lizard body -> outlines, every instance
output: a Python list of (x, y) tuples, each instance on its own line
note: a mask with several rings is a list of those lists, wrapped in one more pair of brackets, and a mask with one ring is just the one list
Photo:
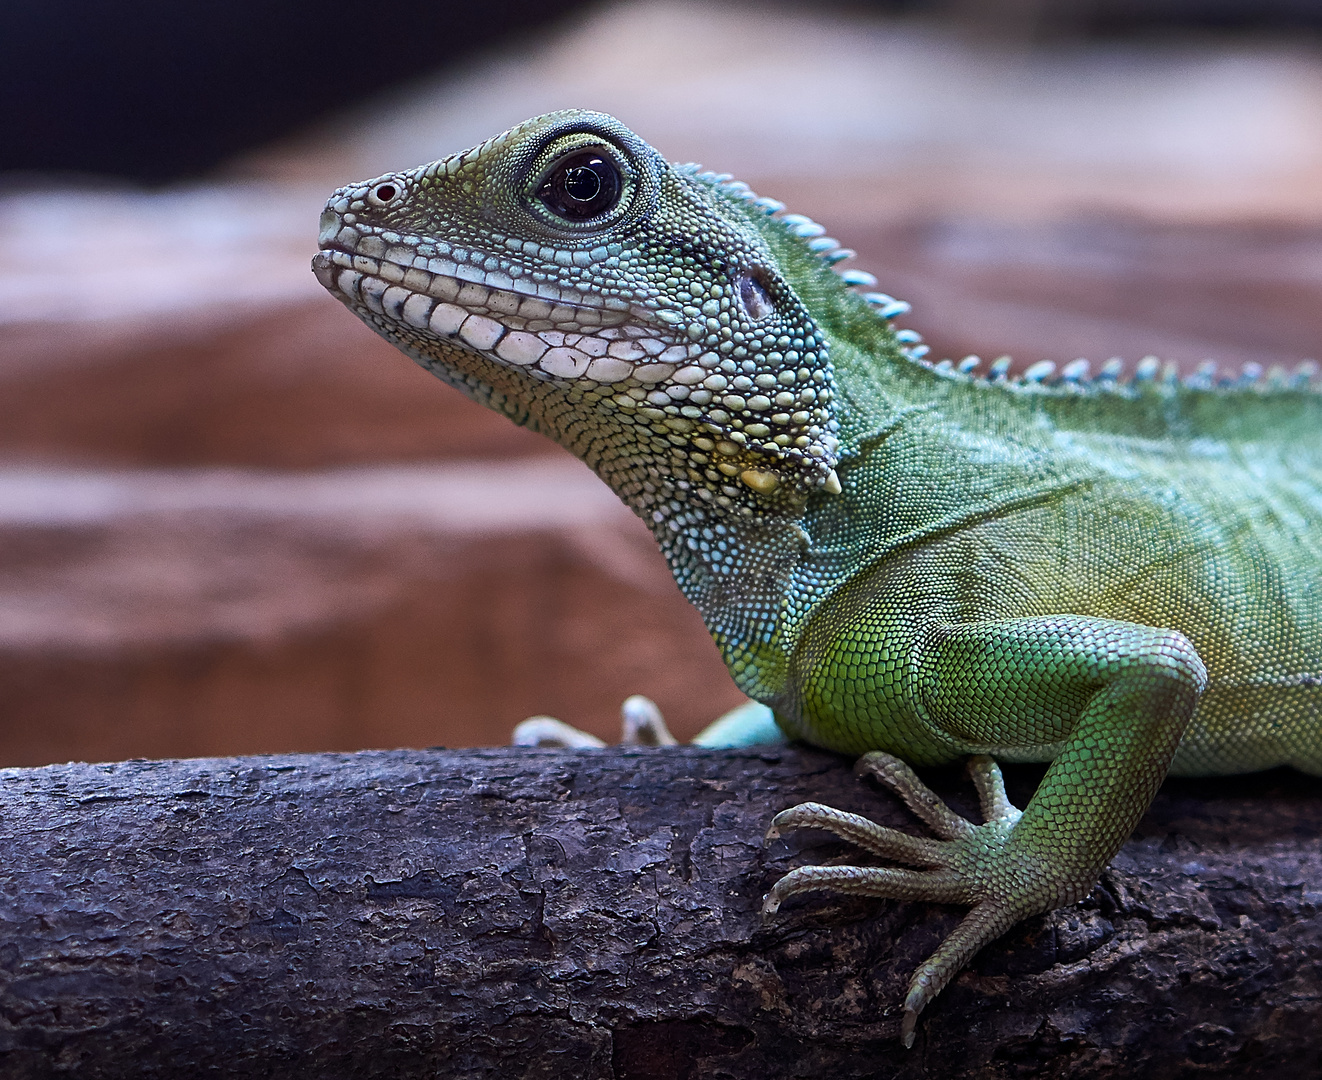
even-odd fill
[[(773, 829), (824, 826), (907, 868), (803, 867), (775, 885), (766, 906), (816, 887), (970, 905), (970, 915), (913, 977), (902, 1032), (910, 1044), (917, 1013), (981, 946), (1020, 919), (1084, 897), (1147, 807), (1169, 768), (1188, 776), (1251, 771), (1283, 764), (1322, 774), (1322, 538), (1322, 398), (1297, 380), (1228, 387), (1181, 384), (1143, 366), (1133, 381), (1079, 379), (1077, 367), (1048, 386), (1041, 366), (1016, 382), (932, 364), (891, 318), (905, 306), (867, 289), (871, 276), (833, 268), (848, 254), (818, 226), (727, 178), (672, 164), (611, 117), (579, 111), (545, 115), (444, 161), (342, 188), (327, 202), (314, 269), (323, 284), (367, 323), (449, 384), (576, 452), (650, 525), (682, 591), (702, 614), (737, 683), (788, 735), (863, 757), (863, 765), (902, 796), (940, 839), (918, 839), (812, 803), (779, 814)], [(987, 821), (975, 827), (936, 802), (904, 763), (935, 765), (968, 755)], [(1008, 804), (993, 760), (1051, 762), (1023, 813)]]

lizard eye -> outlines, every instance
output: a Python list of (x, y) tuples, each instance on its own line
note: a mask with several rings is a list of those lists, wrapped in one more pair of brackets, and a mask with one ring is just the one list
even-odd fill
[(366, 202), (377, 207), (385, 207), (397, 200), (403, 193), (402, 186), (392, 181), (386, 181), (376, 185), (368, 194)]
[(568, 221), (579, 222), (601, 215), (617, 206), (623, 186), (621, 175), (616, 165), (599, 150), (583, 149), (566, 155), (551, 166), (537, 192), (537, 198), (554, 214)]

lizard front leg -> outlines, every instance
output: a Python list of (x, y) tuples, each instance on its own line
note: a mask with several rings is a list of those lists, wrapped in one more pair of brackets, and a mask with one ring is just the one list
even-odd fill
[(1075, 616), (1055, 616), (937, 627), (914, 652), (909, 693), (917, 721), (957, 746), (987, 754), (1005, 751), (1022, 760), (1038, 747), (1056, 750), (1045, 777), (1022, 814), (1007, 802), (998, 769), (987, 756), (974, 758), (973, 773), (986, 820), (976, 827), (949, 811), (902, 762), (888, 755), (867, 755), (860, 764), (894, 789), (941, 839), (916, 838), (816, 804), (803, 804), (777, 816), (771, 831), (808, 826), (827, 828), (894, 862), (925, 868), (809, 867), (790, 872), (767, 895), (766, 910), (774, 912), (785, 899), (800, 892), (823, 889), (890, 898), (969, 904), (969, 916), (913, 975), (905, 1003), (902, 1039), (912, 1046), (917, 1015), (980, 948), (1020, 920), (1084, 897), (1153, 799), (1206, 681), (1206, 670), (1190, 643), (1179, 633), (1134, 624)]

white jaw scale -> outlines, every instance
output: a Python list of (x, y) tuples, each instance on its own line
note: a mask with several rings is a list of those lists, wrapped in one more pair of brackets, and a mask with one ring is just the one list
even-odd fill
[(656, 329), (627, 322), (631, 311), (566, 302), (557, 288), (554, 300), (517, 291), (507, 274), (485, 272), (433, 256), (407, 268), (397, 262), (336, 250), (322, 250), (314, 260), (314, 272), (326, 288), (349, 304), (443, 339), (456, 339), (491, 360), (553, 378), (586, 379), (606, 385), (632, 379), (653, 384), (673, 376), (678, 366), (701, 353), (701, 348), (658, 336)]

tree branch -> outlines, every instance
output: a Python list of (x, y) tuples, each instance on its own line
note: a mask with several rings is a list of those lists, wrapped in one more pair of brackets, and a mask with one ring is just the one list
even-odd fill
[[(764, 921), (759, 900), (776, 876), (799, 862), (858, 857), (821, 833), (762, 849), (760, 838), (774, 811), (810, 798), (912, 829), (895, 800), (851, 776), (848, 761), (809, 749), (733, 753), (683, 749), (411, 751), (63, 766), (3, 772), (0, 788), (0, 1059), (5, 1077), (168, 1077), (212, 1071), (227, 1077), (743, 1077), (1268, 1076), (1312, 1074), (1318, 1061), (1322, 891), (1322, 793), (1314, 780), (1287, 774), (1169, 785), (1088, 902), (1023, 924), (987, 950), (922, 1016), (916, 1048), (905, 1053), (895, 1038), (907, 975), (961, 916), (955, 908), (804, 897)], [(925, 773), (962, 813), (972, 812), (972, 793), (955, 772)], [(1013, 770), (1011, 790), (1022, 804), (1036, 775)]]

